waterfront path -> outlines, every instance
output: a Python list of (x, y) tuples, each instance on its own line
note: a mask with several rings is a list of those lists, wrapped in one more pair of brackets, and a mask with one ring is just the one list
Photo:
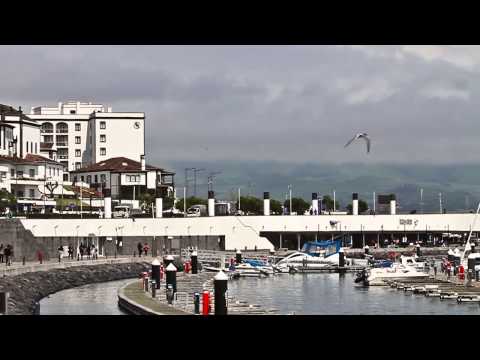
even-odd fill
[(45, 271), (56, 269), (62, 269), (81, 266), (88, 266), (108, 264), (118, 264), (142, 262), (151, 263), (154, 258), (150, 256), (144, 257), (122, 256), (124, 257), (100, 257), (95, 260), (80, 260), (82, 261), (62, 259), (60, 263), (57, 258), (56, 260), (44, 261), (41, 265), (38, 261), (32, 262), (25, 262), (25, 266), (22, 262), (13, 262), (9, 267), (4, 263), (0, 263), (0, 277), (9, 276), (14, 276), (30, 272)]
[[(211, 311), (210, 315), (214, 315), (214, 291), (213, 278), (217, 273), (204, 271), (197, 274), (193, 274), (177, 273), (177, 297), (171, 306), (166, 300), (165, 281), (162, 279), (161, 289), (157, 290), (155, 298), (152, 298), (151, 291), (147, 292), (142, 289), (142, 280), (135, 280), (120, 289), (118, 295), (119, 301), (119, 305), (130, 313), (144, 315), (194, 315), (194, 293), (200, 293), (200, 312), (202, 308), (202, 292), (207, 289), (210, 293), (210, 301)], [(237, 314), (249, 315), (262, 314), (275, 314), (277, 309), (266, 309), (260, 305), (247, 303), (228, 296), (228, 315)]]

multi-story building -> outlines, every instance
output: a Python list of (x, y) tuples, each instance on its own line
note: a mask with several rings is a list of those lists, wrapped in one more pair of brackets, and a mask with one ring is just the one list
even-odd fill
[(41, 126), (42, 147), (46, 149), (50, 145), (56, 149), (57, 160), (66, 167), (65, 180), (68, 180), (68, 172), (75, 170), (115, 157), (125, 157), (131, 159), (139, 159), (141, 155), (145, 153), (145, 114), (141, 112), (112, 112), (112, 108), (100, 104), (84, 103), (76, 101), (71, 101), (65, 103), (59, 102), (56, 107), (41, 106), (32, 108), (29, 118), (37, 121)]

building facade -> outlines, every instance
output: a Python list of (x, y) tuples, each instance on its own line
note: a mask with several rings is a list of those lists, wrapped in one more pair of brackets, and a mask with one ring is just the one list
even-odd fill
[(145, 153), (145, 114), (141, 112), (112, 112), (112, 108), (100, 104), (86, 103), (75, 101), (71, 101), (64, 103), (60, 102), (55, 107), (41, 106), (32, 108), (29, 117), (41, 125), (41, 141), (46, 149), (50, 145), (56, 149), (56, 156), (58, 161), (66, 167), (65, 180), (68, 180), (68, 173), (114, 157), (125, 157), (131, 159), (139, 159), (141, 155)]
[(174, 186), (174, 173), (161, 168), (151, 166), (146, 164), (143, 155), (139, 162), (123, 157), (111, 158), (71, 172), (73, 182), (86, 182), (92, 188), (101, 192), (105, 189), (110, 189), (111, 196), (114, 201), (125, 203), (130, 203), (138, 209), (141, 196), (147, 193), (154, 197), (160, 196), (162, 197), (173, 196)]

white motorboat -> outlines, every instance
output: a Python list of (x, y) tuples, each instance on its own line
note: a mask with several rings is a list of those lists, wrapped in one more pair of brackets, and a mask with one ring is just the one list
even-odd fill
[(357, 283), (362, 283), (366, 286), (383, 285), (387, 285), (387, 281), (407, 279), (428, 279), (430, 275), (422, 270), (425, 264), (416, 262), (415, 257), (409, 256), (401, 256), (401, 263), (394, 263), (391, 267), (383, 268), (376, 268), (366, 269), (359, 273), (355, 281)]
[(273, 268), (269, 268), (268, 266), (254, 266), (248, 263), (240, 263), (242, 264), (235, 265), (235, 268), (234, 273), (238, 275), (240, 277), (265, 277), (270, 275), (273, 274)]
[(320, 269), (332, 266), (339, 263), (339, 255), (338, 253), (331, 255), (327, 257), (313, 256), (306, 253), (297, 251), (289, 255), (278, 262), (274, 266), (275, 270), (282, 273), (290, 272), (290, 269), (304, 268), (311, 269)]

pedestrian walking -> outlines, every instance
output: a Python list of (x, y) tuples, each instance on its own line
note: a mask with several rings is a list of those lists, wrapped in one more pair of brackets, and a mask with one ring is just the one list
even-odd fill
[(63, 246), (59, 246), (58, 251), (58, 256), (59, 260), (61, 260), (63, 253)]
[(139, 257), (141, 257), (142, 253), (143, 246), (142, 245), (140, 241), (137, 245), (137, 246)]
[(79, 248), (81, 260), (83, 260), (84, 252), (85, 248), (84, 250), (83, 242), (82, 244), (80, 244)]
[(4, 253), (6, 266), (10, 266), (10, 253), (11, 255), (10, 245), (7, 245), (4, 250)]
[(97, 258), (97, 251), (95, 245), (92, 245), (91, 249), (92, 259), (92, 260), (96, 260)]
[(145, 243), (144, 247), (143, 248), (145, 257), (146, 256), (147, 256), (149, 249), (148, 243)]
[(73, 261), (73, 247), (70, 245), (69, 244), (68, 251), (69, 259), (72, 259)]
[(4, 261), (4, 246), (2, 243), (0, 246), (0, 263), (3, 263)]
[(89, 243), (86, 250), (87, 250), (87, 259), (90, 260), (91, 256), (91, 246)]

